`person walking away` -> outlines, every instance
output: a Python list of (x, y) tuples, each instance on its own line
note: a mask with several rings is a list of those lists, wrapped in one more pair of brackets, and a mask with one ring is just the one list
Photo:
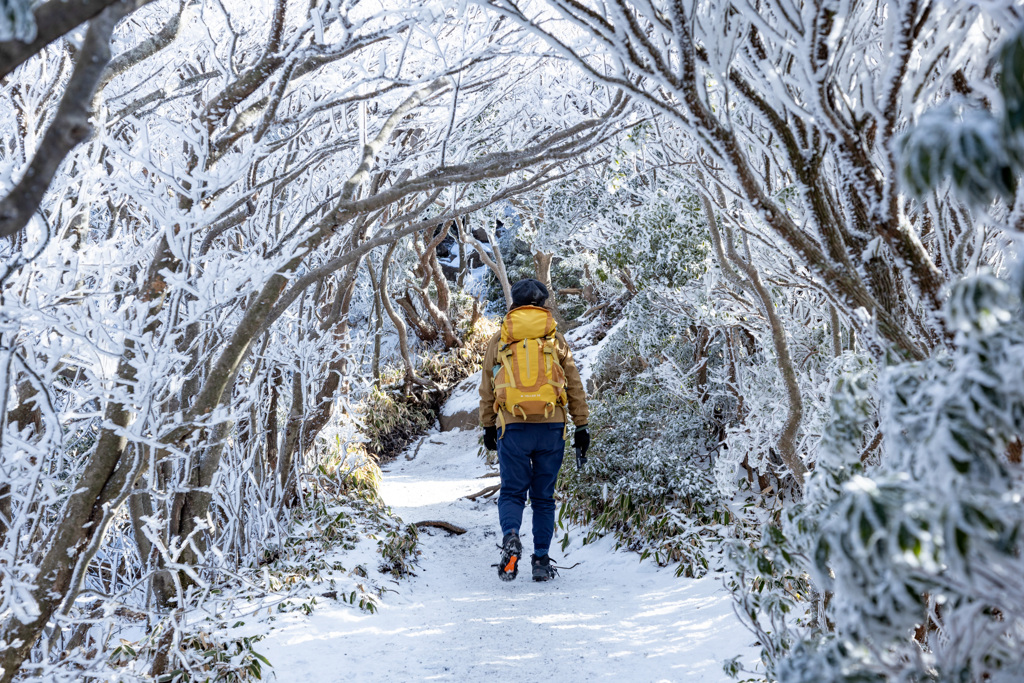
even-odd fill
[(542, 282), (525, 278), (511, 286), (512, 306), (502, 322), (500, 331), (489, 340), (482, 366), (479, 411), (486, 449), (498, 451), (501, 482), (498, 502), (499, 520), (503, 537), (498, 573), (501, 580), (510, 581), (516, 578), (523, 548), (519, 536), (527, 494), (532, 505), (534, 550), (531, 560), (533, 580), (548, 581), (557, 574), (549, 556), (550, 543), (554, 533), (555, 507), (554, 490), (563, 458), (569, 415), (575, 425), (574, 445), (585, 455), (591, 441), (587, 427), (589, 413), (583, 385), (566, 340), (558, 330), (551, 312), (543, 306), (550, 294)]

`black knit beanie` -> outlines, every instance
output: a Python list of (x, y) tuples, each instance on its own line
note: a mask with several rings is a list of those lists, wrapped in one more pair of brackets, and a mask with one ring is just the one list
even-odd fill
[(518, 281), (511, 288), (512, 304), (513, 308), (526, 305), (539, 306), (543, 306), (549, 295), (548, 291), (544, 284), (535, 279), (529, 278)]

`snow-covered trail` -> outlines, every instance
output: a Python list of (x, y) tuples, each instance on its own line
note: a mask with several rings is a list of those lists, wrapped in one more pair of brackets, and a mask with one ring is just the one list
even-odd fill
[[(497, 509), (492, 499), (474, 503), (462, 497), (497, 482), (496, 478), (481, 478), (489, 469), (478, 453), (478, 432), (428, 433), (413, 461), (401, 456), (384, 471), (383, 498), (405, 521), (444, 520), (468, 529), (466, 534), (455, 537), (439, 529), (421, 530), (418, 576), (402, 581), (394, 593), (387, 593), (377, 614), (366, 614), (341, 604), (321, 605), (309, 616), (294, 612), (278, 623), (261, 645), (279, 681), (490, 681), (523, 680), (579, 681), (597, 678), (636, 681), (727, 681), (721, 662), (735, 655), (753, 656), (752, 637), (733, 616), (730, 599), (717, 579), (682, 580), (631, 553), (614, 551), (610, 537), (583, 547), (578, 530), (565, 554), (558, 548), (559, 532), (552, 554), (561, 565), (581, 564), (547, 583), (533, 583), (526, 563), (515, 582), (501, 582), (490, 565), (498, 560)], [(531, 548), (529, 507), (524, 520), (524, 548)]]

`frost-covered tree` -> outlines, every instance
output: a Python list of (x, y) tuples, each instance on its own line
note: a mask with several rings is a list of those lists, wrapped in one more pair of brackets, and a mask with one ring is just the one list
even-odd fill
[[(2, 343), (5, 418), (0, 464), (0, 681), (50, 666), (69, 640), (69, 627), (87, 617), (78, 596), (96, 589), (96, 568), (104, 563), (125, 567), (106, 599), (140, 608), (150, 599), (157, 625), (154, 676), (172, 667), (181, 611), (197, 603), (221, 573), (259, 562), (262, 542), (287, 522), (321, 434), (362, 369), (353, 302), (365, 301), (372, 279), (389, 284), (386, 259), (419, 251), (420, 276), (435, 274), (429, 246), (434, 228), (546, 183), (571, 169), (577, 156), (613, 135), (629, 109), (625, 98), (603, 88), (562, 108), (529, 105), (580, 75), (520, 52), (517, 29), (478, 9), (444, 10), (428, 2), (395, 9), (369, 2), (306, 4), (281, 1), (256, 8), (238, 3), (151, 3), (116, 26), (112, 58), (84, 103), (93, 110), (93, 135), (56, 166), (23, 230), (4, 245)], [(58, 107), (52, 82), (61, 79), (83, 47), (59, 42), (12, 74), (3, 88), (7, 184), (30, 164)], [(502, 80), (520, 70), (533, 78)], [(488, 88), (503, 82), (502, 98)], [(432, 292), (422, 305), (440, 303)]]
[(988, 3), (984, 14), (975, 3), (917, 2), (796, 2), (768, 0), (745, 3), (711, 0), (672, 3), (582, 2), (517, 3), (497, 0), (491, 4), (513, 20), (544, 36), (553, 48), (573, 60), (599, 82), (616, 85), (663, 114), (691, 136), (690, 160), (699, 160), (708, 183), (720, 189), (750, 225), (764, 227), (771, 242), (779, 241), (814, 283), (841, 307), (881, 357), (891, 348), (905, 357), (921, 359), (949, 338), (939, 315), (945, 286), (972, 266), (971, 256), (993, 248), (986, 240), (968, 251), (946, 248), (972, 239), (975, 230), (962, 205), (948, 196), (922, 205), (909, 201), (898, 186), (897, 139), (928, 104), (948, 100), (982, 102), (992, 85), (988, 57), (1002, 30), (1021, 21), (1014, 3)]
[[(1024, 675), (1020, 652), (1022, 569), (1020, 565), (1021, 428), (1024, 411), (1018, 365), (1024, 350), (1021, 267), (997, 264), (999, 271), (983, 270), (952, 285), (942, 315), (955, 336), (952, 350), (922, 362), (894, 364), (883, 369), (848, 366), (834, 381), (831, 415), (804, 503), (788, 510), (783, 521), (753, 550), (737, 545), (739, 612), (762, 640), (767, 676), (782, 681), (980, 680), (1013, 681)], [(990, 110), (969, 112), (960, 120), (950, 120), (948, 108), (922, 119), (921, 128), (910, 130), (903, 146), (906, 177), (913, 191), (928, 202), (936, 192), (956, 192), (979, 209), (1012, 189), (1022, 168), (1015, 150), (1020, 127), (1020, 33), (1007, 41), (1000, 55), (1000, 88)], [(988, 207), (978, 218), (982, 225), (997, 226), (1014, 216)], [(866, 434), (877, 425), (878, 456), (860, 450)], [(816, 590), (809, 621), (802, 621), (804, 600)]]
[[(735, 548), (743, 586), (737, 586), (741, 615), (761, 638), (768, 678), (781, 681), (956, 680), (1018, 680), (1024, 671), (1020, 650), (1022, 580), (1019, 499), (1022, 483), (1018, 439), (1024, 413), (1018, 368), (1023, 347), (1019, 275), (1010, 281), (982, 273), (955, 285), (948, 306), (948, 323), (956, 330), (957, 346), (950, 355), (922, 363), (901, 364), (882, 373), (878, 399), (872, 371), (852, 368), (835, 387), (831, 420), (804, 503), (785, 512), (782, 525), (773, 527), (756, 549)], [(876, 416), (875, 400), (881, 402), (883, 457), (876, 466), (863, 462), (859, 441)], [(808, 573), (819, 594), (807, 619)]]
[[(721, 291), (727, 300), (740, 297), (751, 316), (764, 317), (788, 415), (774, 430), (772, 447), (782, 459), (797, 485), (813, 460), (823, 400), (814, 372), (804, 372), (811, 349), (798, 356), (792, 345), (807, 330), (825, 330), (833, 355), (852, 347), (879, 362), (926, 358), (946, 347), (953, 337), (940, 312), (948, 286), (985, 265), (999, 268), (1008, 242), (1006, 231), (978, 222), (972, 199), (949, 191), (918, 198), (901, 180), (935, 176), (933, 167), (957, 165), (957, 150), (979, 151), (987, 166), (970, 166), (969, 178), (999, 176), (1001, 190), (985, 196), (998, 200), (991, 210), (1016, 225), (1021, 208), (1014, 179), (1003, 163), (1012, 148), (974, 126), (958, 137), (948, 118), (988, 107), (997, 86), (991, 62), (1000, 39), (1023, 19), (1015, 3), (881, 2), (659, 2), (494, 2), (487, 4), (540, 36), (598, 82), (617, 86), (650, 109), (654, 133), (633, 156), (661, 175), (671, 175), (700, 202), (709, 230)], [(950, 135), (949, 153), (920, 159), (906, 174), (898, 162), (902, 148), (912, 154), (923, 131)], [(941, 125), (933, 106), (951, 102)], [(918, 137), (902, 138), (910, 127)]]

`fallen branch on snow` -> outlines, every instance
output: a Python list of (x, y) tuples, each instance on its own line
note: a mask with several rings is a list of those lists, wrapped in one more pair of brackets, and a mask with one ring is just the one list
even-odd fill
[(467, 532), (467, 530), (445, 521), (429, 520), (417, 522), (413, 525), (419, 529), (426, 527), (440, 528), (456, 535), (461, 535)]
[(476, 493), (469, 495), (463, 497), (475, 501), (480, 497), (488, 497), (498, 492), (500, 488), (500, 484), (496, 484), (488, 487)]

